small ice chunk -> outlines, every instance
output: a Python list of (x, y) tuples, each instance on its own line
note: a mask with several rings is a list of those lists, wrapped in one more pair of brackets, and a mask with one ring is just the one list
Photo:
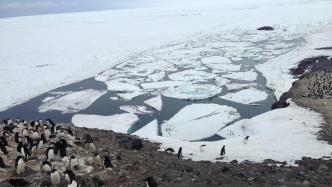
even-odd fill
[(140, 85), (145, 89), (159, 89), (171, 87), (178, 86), (186, 84), (188, 84), (187, 82), (181, 81), (161, 81), (159, 82), (143, 83)]
[(202, 63), (207, 65), (216, 64), (231, 64), (232, 62), (227, 58), (220, 56), (214, 56), (210, 57), (204, 58), (202, 60)]
[(225, 75), (222, 77), (229, 78), (238, 80), (251, 81), (255, 81), (257, 78), (257, 73), (254, 71), (247, 71), (245, 72), (236, 72)]
[(118, 133), (128, 133), (128, 131), (131, 127), (132, 125), (136, 124), (139, 120), (139, 118), (134, 114), (128, 113), (124, 113), (122, 114), (117, 114), (109, 116), (93, 115), (81, 114), (77, 114), (73, 116), (72, 121), (73, 124), (78, 127), (94, 128), (106, 130), (111, 130)]
[(60, 111), (63, 113), (74, 113), (87, 108), (100, 97), (106, 93), (107, 91), (103, 90), (85, 89), (87, 90), (83, 90), (67, 94), (58, 98), (52, 99), (44, 103), (40, 106), (38, 108), (39, 112), (44, 113), (42, 112), (53, 111)]
[(172, 138), (189, 141), (195, 140), (199, 140), (204, 138), (212, 136), (229, 123), (236, 119), (240, 117), (240, 116), (236, 109), (228, 106), (215, 104), (193, 104), (191, 105), (187, 105), (176, 114), (167, 122), (161, 125), (162, 136)]
[(159, 111), (161, 111), (162, 107), (162, 99), (160, 95), (159, 96), (149, 99), (143, 102), (145, 103), (145, 104), (150, 106), (154, 108)]
[(171, 80), (182, 81), (202, 80), (206, 80), (211, 79), (217, 76), (214, 74), (203, 71), (190, 70), (186, 70), (184, 71), (183, 71), (168, 75), (168, 76)]
[(126, 93), (120, 93), (116, 94), (119, 95), (117, 96), (124, 100), (129, 101), (127, 100), (132, 100), (134, 98), (144, 94), (144, 92), (130, 92)]
[(253, 103), (267, 99), (268, 95), (265, 91), (262, 91), (255, 88), (250, 87), (250, 88), (239, 91), (234, 93), (230, 93), (226, 95), (222, 96), (220, 96), (220, 98), (228, 100), (239, 103), (245, 104), (249, 104)]
[(168, 89), (162, 92), (162, 96), (163, 95), (167, 97), (182, 99), (197, 100), (207, 99), (219, 94), (222, 90), (221, 88), (214, 85), (208, 84), (190, 84), (182, 86), (168, 88)]
[(145, 106), (137, 106), (131, 105), (128, 105), (124, 106), (120, 106), (120, 109), (129, 113), (138, 114), (149, 114), (154, 112), (147, 110)]
[(132, 135), (135, 135), (143, 138), (147, 138), (153, 136), (158, 136), (158, 122), (156, 119), (152, 121), (140, 129), (134, 132)]

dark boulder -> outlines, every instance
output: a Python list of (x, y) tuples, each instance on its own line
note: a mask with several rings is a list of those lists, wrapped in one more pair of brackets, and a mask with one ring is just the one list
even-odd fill
[(123, 138), (118, 141), (119, 146), (124, 148), (136, 150), (141, 150), (139, 149), (143, 148), (143, 144), (142, 140), (138, 139), (128, 138)]

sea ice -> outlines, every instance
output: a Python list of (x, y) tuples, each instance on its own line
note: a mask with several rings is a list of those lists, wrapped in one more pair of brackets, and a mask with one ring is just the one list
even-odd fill
[(40, 106), (38, 108), (39, 112), (56, 111), (60, 111), (63, 113), (74, 113), (87, 108), (100, 97), (106, 93), (107, 91), (103, 90), (85, 89), (87, 90), (83, 90), (67, 94), (63, 96), (57, 98), (51, 99), (46, 102), (45, 102)]
[(230, 91), (244, 89), (244, 88), (248, 88), (253, 87), (258, 85), (256, 83), (244, 84), (236, 83), (232, 83), (230, 84), (226, 84), (226, 88)]
[(167, 137), (183, 140), (191, 141), (192, 140), (199, 140), (213, 135), (219, 131), (223, 127), (234, 120), (240, 117), (239, 113), (234, 108), (227, 106), (215, 104), (194, 104), (186, 106), (182, 109), (169, 120), (165, 123), (161, 125), (162, 136)]
[(220, 98), (228, 100), (239, 103), (245, 104), (249, 104), (253, 103), (267, 99), (268, 95), (265, 91), (258, 90), (258, 89), (250, 87), (250, 88), (242, 90), (239, 91), (234, 93), (230, 93), (226, 95), (222, 96), (220, 96)]
[(142, 88), (147, 89), (159, 89), (171, 87), (183, 85), (188, 84), (187, 82), (181, 81), (161, 81), (159, 82), (143, 83), (141, 85)]
[(111, 130), (118, 133), (128, 133), (128, 130), (135, 124), (139, 121), (139, 119), (135, 114), (127, 113), (123, 113), (121, 114), (117, 114), (109, 116), (93, 115), (81, 114), (77, 114), (73, 116), (72, 121), (73, 124), (78, 127), (94, 128), (106, 130)]
[(124, 106), (120, 106), (120, 109), (129, 113), (138, 114), (150, 114), (154, 112), (147, 110), (145, 106), (138, 106), (130, 105), (126, 105)]
[(255, 81), (257, 78), (257, 73), (253, 71), (248, 71), (244, 72), (235, 72), (228, 74), (227, 74), (222, 77), (233, 79), (239, 80), (250, 81)]
[(202, 80), (206, 80), (211, 79), (217, 76), (214, 74), (203, 71), (189, 70), (185, 70), (183, 71), (168, 75), (168, 76), (171, 80), (180, 81), (185, 81)]
[(165, 76), (165, 72), (164, 71), (160, 71), (160, 72), (155, 73), (148, 76), (148, 81), (153, 81), (154, 82), (162, 80)]
[(108, 89), (108, 90), (112, 91), (116, 91), (131, 92), (135, 92), (140, 91), (140, 88), (139, 87), (129, 83), (123, 82), (116, 80), (110, 80), (112, 81), (108, 81), (106, 82)]
[(189, 84), (185, 85), (176, 87), (171, 87), (162, 92), (162, 96), (163, 95), (167, 97), (182, 99), (197, 100), (207, 99), (219, 94), (222, 90), (222, 88), (216, 86), (211, 84)]
[(158, 136), (158, 122), (156, 119), (152, 121), (140, 129), (136, 131), (133, 133), (131, 134), (133, 135), (140, 136), (138, 137), (144, 138), (152, 136)]
[(143, 102), (145, 103), (145, 104), (150, 106), (154, 108), (159, 111), (161, 111), (162, 107), (162, 99), (160, 95), (159, 96), (149, 99)]

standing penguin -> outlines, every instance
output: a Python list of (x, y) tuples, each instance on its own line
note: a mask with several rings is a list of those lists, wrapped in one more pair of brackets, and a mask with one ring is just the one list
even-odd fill
[(105, 168), (109, 168), (113, 167), (113, 166), (111, 162), (111, 160), (109, 156), (104, 156), (104, 164)]
[(75, 174), (71, 171), (73, 170), (66, 170), (65, 172), (64, 170), (65, 179), (68, 184), (70, 184), (72, 181), (73, 180), (77, 179), (76, 178)]
[(220, 155), (223, 156), (225, 155), (225, 146), (224, 144), (221, 150)]
[(178, 149), (177, 158), (182, 158), (183, 157), (182, 152), (182, 147), (181, 147)]
[(71, 170), (76, 169), (77, 169), (79, 165), (78, 159), (73, 155), (70, 157), (69, 164), (70, 169), (73, 169)]
[(48, 147), (46, 151), (46, 156), (48, 161), (50, 161), (54, 160), (54, 148), (52, 147)]
[(102, 161), (100, 155), (97, 153), (95, 153), (94, 162), (95, 166), (100, 167), (102, 166)]
[(18, 156), (15, 161), (16, 174), (17, 173), (19, 175), (23, 174), (25, 170), (25, 166), (24, 157), (22, 156)]
[(52, 166), (50, 162), (46, 160), (47, 161), (43, 161), (42, 163), (42, 167), (41, 165), (42, 168), (42, 171), (46, 173), (50, 173), (52, 169)]
[(60, 184), (60, 176), (59, 172), (55, 169), (52, 169), (51, 172), (50, 176), (51, 180), (51, 184), (54, 186), (56, 186)]

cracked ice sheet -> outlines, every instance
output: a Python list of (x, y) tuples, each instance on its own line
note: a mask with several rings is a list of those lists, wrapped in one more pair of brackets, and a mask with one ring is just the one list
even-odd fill
[(156, 119), (152, 121), (140, 129), (136, 131), (133, 133), (131, 134), (133, 135), (140, 136), (138, 137), (144, 138), (152, 136), (158, 136), (158, 122)]
[(215, 104), (193, 104), (184, 107), (168, 121), (161, 125), (161, 129), (163, 137), (175, 138), (175, 139), (191, 141), (192, 140), (198, 140), (209, 137), (215, 134), (223, 127), (234, 120), (238, 119), (240, 116), (236, 109), (228, 106)]
[(222, 96), (220, 96), (220, 98), (243, 104), (250, 104), (261, 101), (267, 99), (268, 95), (265, 91), (262, 91), (255, 88), (250, 87), (250, 88), (239, 91), (234, 93), (230, 93), (226, 95)]
[(145, 103), (145, 104), (150, 106), (154, 108), (159, 111), (161, 111), (163, 105), (162, 104), (162, 99), (160, 95), (159, 96), (149, 99), (143, 102)]
[(189, 84), (185, 85), (176, 87), (171, 87), (162, 92), (162, 95), (168, 97), (180, 99), (199, 100), (210, 98), (221, 93), (222, 89), (222, 88), (216, 86), (211, 84)]
[[(247, 160), (255, 162), (262, 162), (266, 159), (271, 159), (282, 162), (285, 161), (289, 164), (293, 165), (295, 160), (300, 160), (303, 156), (315, 158), (320, 158), (324, 156), (329, 156), (332, 151), (332, 146), (326, 142), (317, 140), (317, 135), (321, 129), (320, 126), (324, 121), (322, 116), (314, 111), (297, 106), (292, 102), (289, 107), (270, 111), (247, 120), (241, 120), (221, 130), (218, 134), (226, 137), (226, 139), (212, 142), (189, 142), (158, 136), (153, 136), (147, 137), (150, 141), (160, 143), (160, 151), (163, 151), (167, 148), (172, 148), (175, 150), (182, 146), (184, 159), (191, 159), (195, 161), (199, 161), (206, 160), (216, 162), (219, 157), (221, 146), (226, 145), (226, 155), (222, 161), (229, 162), (235, 159), (241, 162)], [(244, 145), (243, 138), (249, 134), (249, 141)], [(204, 144), (206, 145), (204, 152), (200, 152), (200, 146)], [(230, 130), (235, 134), (229, 138)], [(243, 134), (243, 124), (247, 128)]]
[(253, 71), (247, 71), (245, 72), (236, 72), (225, 75), (222, 77), (233, 79), (239, 80), (250, 81), (255, 81), (257, 78), (257, 73)]
[(232, 62), (227, 58), (219, 56), (212, 56), (214, 57), (210, 57), (204, 58), (202, 59), (202, 63), (211, 68), (212, 70), (213, 68), (213, 73), (225, 72), (234, 71), (238, 71), (241, 69), (241, 65), (236, 65), (232, 64)]
[(75, 126), (79, 127), (94, 128), (106, 130), (111, 130), (118, 133), (128, 133), (128, 131), (131, 127), (132, 125), (136, 124), (139, 120), (139, 119), (135, 114), (127, 113), (123, 113), (121, 114), (117, 114), (109, 116), (93, 115), (81, 114), (77, 114), (72, 117), (72, 122)]
[(126, 111), (126, 112), (134, 114), (150, 114), (154, 112), (147, 110), (145, 106), (138, 106), (130, 105), (126, 105), (124, 106), (120, 106), (120, 110)]
[(168, 76), (171, 80), (180, 81), (185, 81), (202, 80), (206, 80), (211, 79), (217, 76), (218, 75), (210, 73), (203, 71), (189, 70), (185, 70), (183, 71), (168, 75)]
[(246, 88), (246, 89), (248, 88), (257, 86), (257, 85), (256, 83), (244, 84), (236, 83), (232, 83), (230, 84), (226, 84), (226, 88), (230, 91), (243, 89)]
[(38, 109), (40, 113), (51, 111), (60, 111), (63, 113), (74, 113), (87, 108), (100, 97), (106, 93), (108, 91), (102, 90), (86, 89), (88, 90), (84, 90), (71, 93), (65, 95), (58, 98), (51, 99), (39, 106)]

